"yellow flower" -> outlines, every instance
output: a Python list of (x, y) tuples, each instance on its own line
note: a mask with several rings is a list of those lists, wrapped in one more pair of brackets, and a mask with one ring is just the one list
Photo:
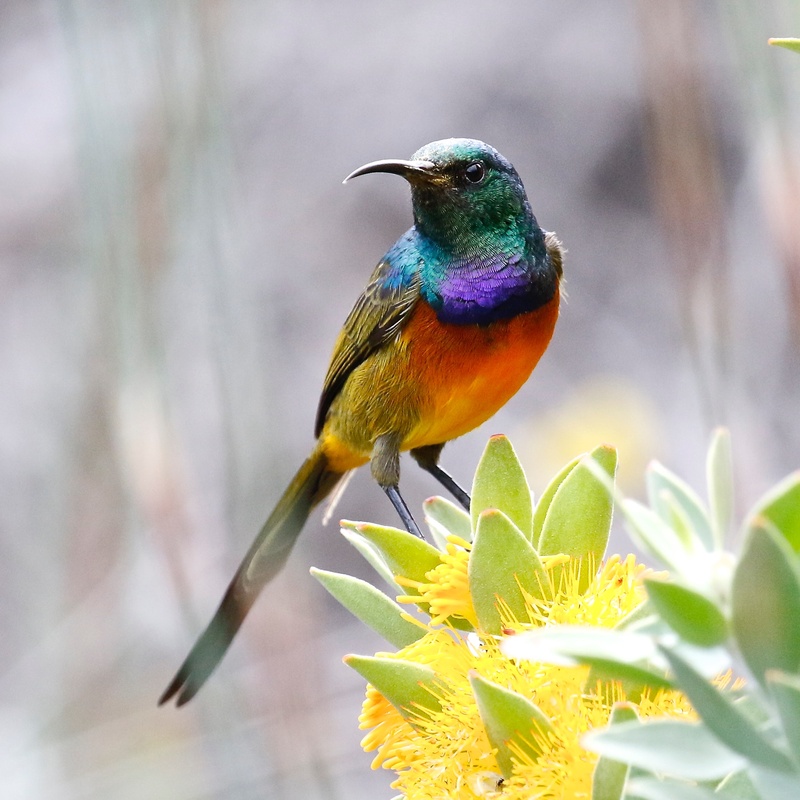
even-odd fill
[(450, 534), (445, 552), (440, 553), (441, 563), (426, 574), (427, 582), (412, 581), (401, 577), (397, 579), (398, 583), (415, 589), (419, 594), (398, 596), (398, 602), (408, 604), (428, 604), (432, 625), (438, 625), (452, 617), (467, 620), (473, 627), (477, 627), (477, 618), (470, 594), (467, 569), (471, 547), (471, 543), (457, 536)]
[[(619, 685), (587, 687), (588, 669), (508, 659), (501, 650), (502, 637), (462, 633), (453, 629), (431, 627), (422, 638), (394, 654), (380, 655), (432, 666), (436, 671), (439, 709), (406, 719), (372, 687), (368, 687), (359, 726), (370, 730), (361, 743), (366, 752), (378, 751), (372, 766), (395, 770), (399, 776), (392, 785), (408, 800), (471, 800), (475, 798), (500, 798), (510, 800), (589, 798), (596, 755), (582, 749), (579, 742), (585, 731), (606, 725), (613, 702), (627, 699)], [(585, 592), (578, 592), (579, 565), (563, 557), (552, 558), (545, 566), (552, 572), (559, 568), (552, 599), (527, 598), (527, 620), (507, 619), (507, 636), (535, 627), (566, 623), (611, 627), (642, 602), (644, 595), (640, 580), (644, 568), (631, 556), (623, 560), (614, 556), (603, 565)], [(524, 696), (537, 705), (553, 724), (553, 734), (538, 734), (533, 726), (528, 739), (537, 739), (537, 748), (512, 747), (513, 775), (504, 779), (483, 723), (468, 676), (471, 672)], [(475, 620), (466, 582), (467, 543), (451, 541), (452, 549), (426, 577), (430, 583), (415, 586), (440, 621), (450, 614)], [(640, 716), (662, 715), (683, 716), (692, 714), (687, 701), (677, 692), (646, 693), (636, 705)]]

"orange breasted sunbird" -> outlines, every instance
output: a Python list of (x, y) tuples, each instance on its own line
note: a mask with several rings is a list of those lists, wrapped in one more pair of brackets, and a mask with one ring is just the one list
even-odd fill
[(388, 496), (408, 531), (422, 535), (399, 490), (399, 455), (406, 450), (468, 509), (470, 497), (438, 464), (444, 444), (485, 422), (518, 391), (531, 373), (550, 342), (559, 313), (562, 249), (557, 237), (539, 227), (516, 169), (498, 151), (481, 141), (451, 138), (423, 146), (408, 160), (381, 160), (362, 166), (345, 179), (376, 172), (399, 174), (410, 183), (414, 223), (381, 259), (346, 320), (336, 342), (317, 410), (314, 448), (289, 485), (243, 559), (214, 616), (159, 701), (184, 704), (194, 696), (218, 664), (264, 585), (281, 569), (311, 511), (349, 471), (369, 462), (372, 476)]

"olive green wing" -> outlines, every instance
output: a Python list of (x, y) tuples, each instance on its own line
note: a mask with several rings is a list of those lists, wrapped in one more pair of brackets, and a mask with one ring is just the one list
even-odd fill
[(315, 426), (315, 435), (319, 437), (332, 402), (341, 390), (350, 374), (373, 353), (392, 340), (405, 324), (420, 297), (419, 290), (420, 283), (419, 276), (415, 273), (410, 281), (398, 281), (390, 264), (383, 259), (376, 267), (369, 282), (348, 316), (337, 340), (320, 397)]

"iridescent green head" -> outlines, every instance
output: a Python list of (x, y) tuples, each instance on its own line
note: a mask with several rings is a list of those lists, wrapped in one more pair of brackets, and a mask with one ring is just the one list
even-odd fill
[(443, 246), (460, 250), (482, 249), (494, 242), (525, 239), (539, 228), (529, 206), (523, 185), (513, 165), (491, 146), (478, 140), (455, 138), (433, 142), (422, 147), (408, 160), (386, 160), (370, 163), (352, 173), (347, 179), (372, 172), (388, 172), (401, 175), (411, 184), (414, 215), (418, 230)]

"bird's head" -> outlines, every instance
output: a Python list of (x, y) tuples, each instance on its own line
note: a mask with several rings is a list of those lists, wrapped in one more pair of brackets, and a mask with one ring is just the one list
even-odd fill
[(414, 216), (418, 229), (441, 244), (472, 248), (478, 239), (482, 242), (497, 237), (526, 235), (537, 226), (528, 203), (523, 185), (513, 165), (491, 146), (478, 140), (455, 138), (433, 142), (421, 148), (408, 160), (387, 159), (366, 164), (349, 175), (345, 180), (369, 173), (384, 172), (402, 175), (411, 185)]

